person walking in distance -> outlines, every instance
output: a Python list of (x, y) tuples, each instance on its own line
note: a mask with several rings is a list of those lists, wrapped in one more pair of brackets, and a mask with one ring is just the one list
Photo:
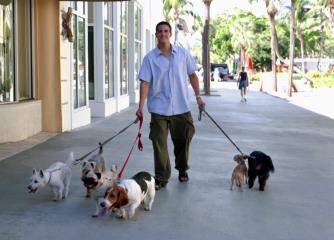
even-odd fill
[(246, 89), (248, 85), (248, 76), (246, 71), (245, 73), (245, 67), (242, 67), (242, 71), (239, 74), (237, 82), (237, 85), (240, 91), (241, 97), (241, 102), (245, 102), (247, 101), (246, 94)]
[(140, 96), (138, 109), (136, 115), (140, 118), (144, 113), (144, 103), (147, 97), (147, 108), (151, 115), (150, 130), (149, 137), (153, 145), (156, 189), (158, 190), (166, 186), (171, 175), (171, 165), (168, 153), (167, 139), (169, 132), (174, 146), (175, 163), (175, 167), (179, 172), (178, 178), (180, 182), (187, 182), (189, 179), (187, 171), (189, 167), (188, 161), (189, 157), (189, 146), (195, 131), (188, 98), (188, 78), (195, 94), (198, 107), (204, 108), (205, 104), (200, 95), (199, 81), (196, 74), (197, 66), (194, 59), (187, 50), (179, 46), (170, 44), (171, 30), (171, 25), (167, 22), (163, 21), (156, 24), (156, 37), (158, 42), (157, 47), (147, 53), (143, 60), (139, 74), (140, 84)]

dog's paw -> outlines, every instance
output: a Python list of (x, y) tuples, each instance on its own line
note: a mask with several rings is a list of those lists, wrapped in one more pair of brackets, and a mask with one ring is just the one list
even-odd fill
[(148, 207), (144, 207), (144, 210), (146, 211), (150, 211), (152, 210)]
[(122, 215), (116, 215), (116, 218), (120, 219), (124, 219), (126, 218)]

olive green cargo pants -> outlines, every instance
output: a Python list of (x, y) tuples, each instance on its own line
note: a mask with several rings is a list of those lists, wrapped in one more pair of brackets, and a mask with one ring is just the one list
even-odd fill
[(189, 146), (193, 136), (195, 132), (192, 116), (190, 112), (188, 112), (183, 114), (171, 116), (165, 116), (153, 113), (151, 114), (150, 133), (149, 137), (152, 141), (154, 152), (155, 178), (162, 182), (167, 183), (171, 175), (171, 166), (168, 151), (167, 139), (168, 137), (168, 132), (170, 132), (172, 141), (174, 146), (175, 164), (175, 168), (180, 171), (185, 171), (189, 169), (188, 161), (189, 157)]

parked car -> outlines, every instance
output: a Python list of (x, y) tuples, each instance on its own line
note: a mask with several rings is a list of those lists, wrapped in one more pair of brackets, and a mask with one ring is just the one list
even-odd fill
[(213, 81), (226, 81), (230, 78), (232, 77), (233, 78), (232, 74), (231, 76), (230, 74), (228, 66), (226, 63), (222, 63), (224, 64), (211, 64), (211, 76)]

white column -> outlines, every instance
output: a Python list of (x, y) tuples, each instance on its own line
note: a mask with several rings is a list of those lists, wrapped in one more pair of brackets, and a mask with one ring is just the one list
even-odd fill
[(94, 3), (94, 68), (95, 90), (95, 102), (100, 102), (98, 103), (104, 102), (104, 78), (105, 74), (104, 63), (105, 59), (104, 52), (104, 25), (103, 6), (104, 2), (98, 2)]

